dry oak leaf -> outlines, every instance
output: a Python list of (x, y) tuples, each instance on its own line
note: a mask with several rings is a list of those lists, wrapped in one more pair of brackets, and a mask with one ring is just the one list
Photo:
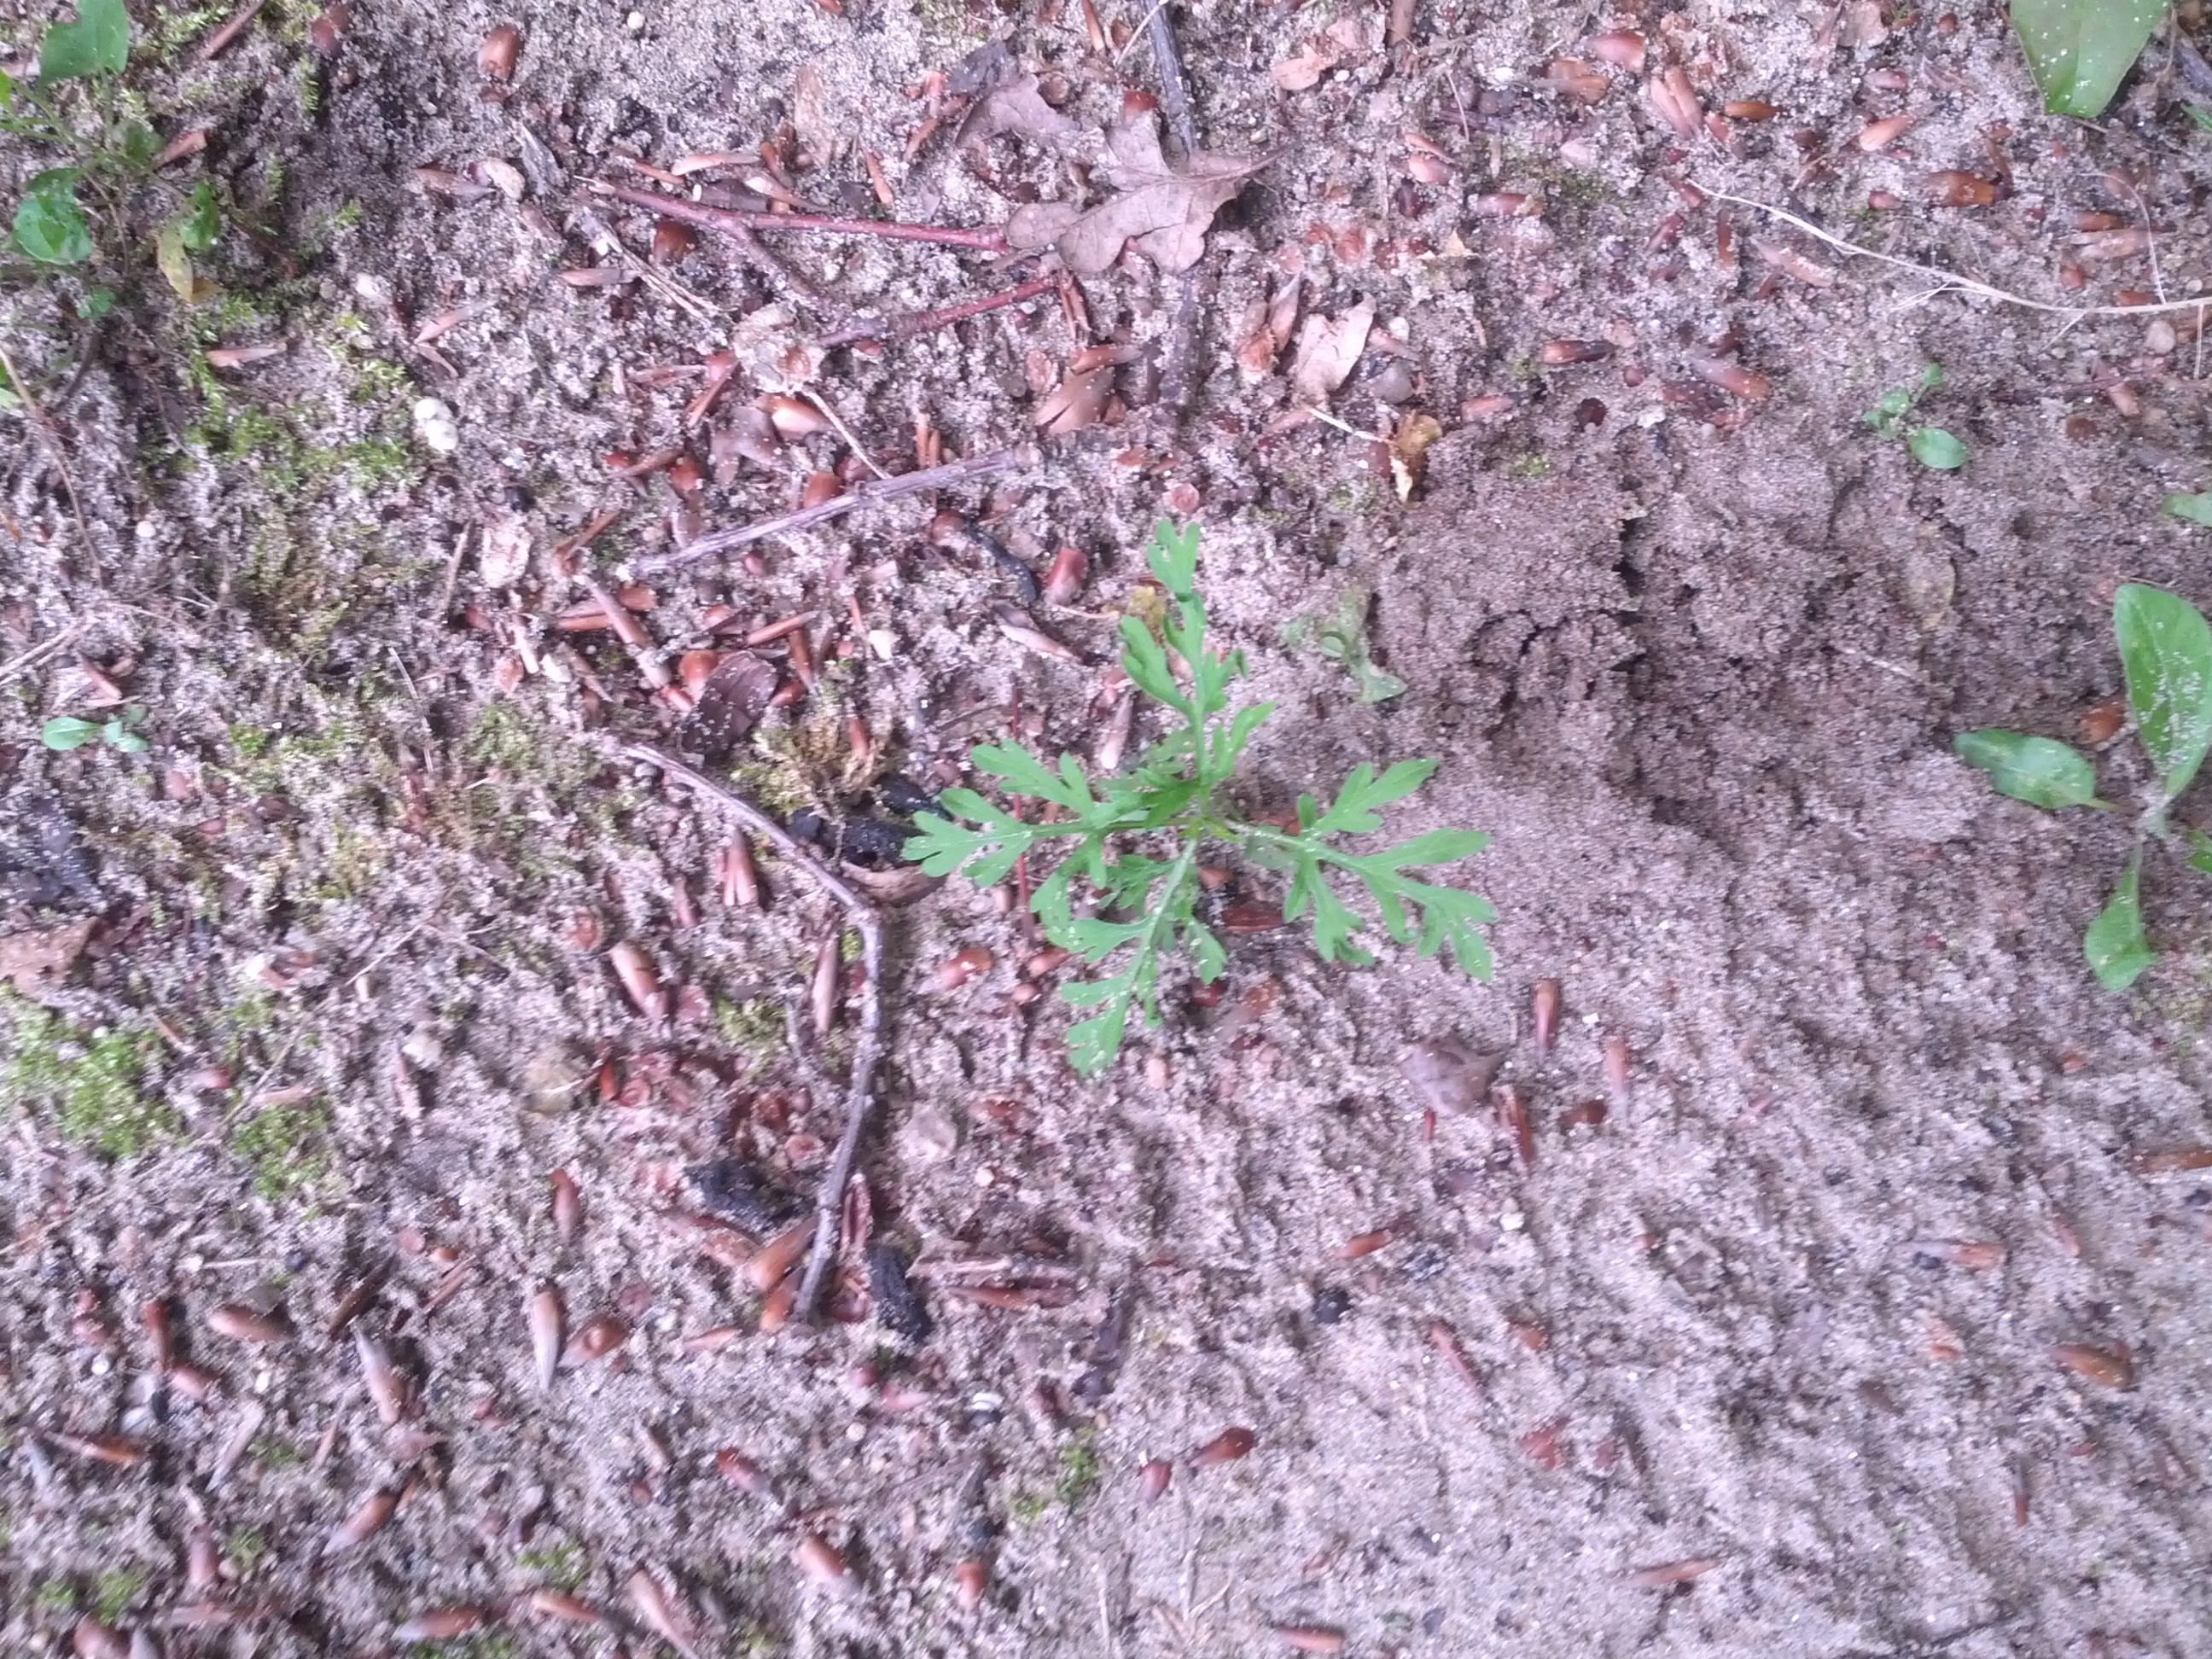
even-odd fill
[(1248, 383), (1256, 381), (1272, 373), (1277, 356), (1290, 340), (1295, 325), (1302, 287), (1301, 279), (1294, 275), (1279, 287), (1271, 300), (1255, 301), (1245, 320), (1245, 335), (1235, 355), (1239, 368)]
[(1348, 378), (1364, 349), (1376, 310), (1371, 301), (1364, 301), (1335, 319), (1310, 314), (1300, 328), (1297, 349), (1289, 378), (1294, 398), (1300, 404), (1320, 405)]
[(1085, 210), (1060, 202), (1018, 207), (1006, 228), (1006, 242), (1017, 252), (1054, 246), (1072, 271), (1097, 276), (1109, 269), (1129, 243), (1166, 272), (1179, 272), (1194, 265), (1205, 252), (1205, 234), (1215, 213), (1233, 198), (1267, 159), (1198, 151), (1177, 166), (1168, 163), (1161, 150), (1157, 112), (1147, 111), (1105, 135), (1106, 155), (1094, 167), (1094, 176), (1118, 192), (1097, 206)]
[(1077, 142), (1084, 129), (1047, 103), (1039, 91), (1039, 77), (1029, 74), (994, 87), (976, 102), (959, 128), (959, 142), (978, 143), (999, 133), (1012, 133), (1051, 149)]
[(57, 928), (0, 935), (0, 979), (10, 983), (17, 994), (32, 999), (62, 982), (85, 946), (95, 923), (89, 919)]

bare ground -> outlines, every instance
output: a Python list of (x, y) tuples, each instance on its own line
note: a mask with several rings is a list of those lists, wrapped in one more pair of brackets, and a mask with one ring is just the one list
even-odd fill
[[(817, 1171), (836, 1121), (783, 1050), (782, 1000), (801, 994), (831, 915), (798, 872), (768, 865), (764, 913), (726, 908), (713, 875), (726, 835), (611, 739), (683, 740), (606, 635), (532, 627), (553, 672), (517, 677), (510, 614), (546, 619), (580, 597), (550, 551), (605, 505), (627, 509), (588, 552), (611, 579), (665, 544), (672, 494), (607, 465), (682, 441), (697, 365), (781, 282), (708, 239), (670, 273), (707, 307), (570, 288), (555, 272), (595, 263), (560, 175), (639, 180), (611, 158), (749, 149), (790, 119), (813, 163), (795, 174), (813, 199), (872, 214), (862, 150), (880, 155), (902, 218), (994, 224), (1028, 198), (1063, 198), (1066, 170), (1018, 136), (961, 147), (949, 130), (907, 158), (927, 103), (907, 94), (991, 37), (1087, 121), (1152, 86), (1143, 46), (1087, 50), (1082, 14), (798, 3), (517, 14), (525, 41), (511, 97), (483, 97), (476, 8), (357, 7), (335, 64), (309, 64), (302, 14), (273, 17), (212, 66), (146, 72), (176, 123), (207, 125), (207, 165), (298, 258), (300, 276), (234, 242), (211, 309), (135, 295), (87, 345), (40, 299), (16, 296), (11, 349), (35, 382), (94, 526), (79, 540), (50, 448), (12, 416), (0, 728), (14, 952), (26, 935), (97, 918), (66, 975), (26, 975), (59, 1025), (10, 1004), (15, 1112), (0, 1189), (0, 1624), (10, 1651), (61, 1651), (86, 1609), (161, 1632), (170, 1653), (378, 1653), (434, 1608), (477, 1607), (497, 1621), (431, 1650), (491, 1655), (653, 1650), (624, 1583), (649, 1568), (716, 1654), (1262, 1654), (1293, 1650), (1273, 1626), (1341, 1633), (1348, 1654), (2199, 1655), (2208, 1653), (2204, 1188), (2143, 1154), (2210, 1141), (2197, 1041), (2212, 1006), (2202, 891), (2154, 864), (2148, 913), (2162, 963), (2124, 999), (2100, 994), (2078, 938), (2125, 852), (2124, 832), (2091, 814), (2052, 816), (1990, 796), (1948, 750), (1951, 734), (1991, 723), (2069, 737), (2118, 684), (2106, 618), (2117, 580), (2207, 601), (2199, 534), (2155, 514), (2167, 489), (2196, 489), (2203, 383), (2188, 329), (2160, 337), (2137, 319), (2071, 327), (1957, 298), (1681, 188), (1790, 202), (1844, 235), (2061, 302), (2196, 291), (2206, 173), (2160, 46), (2100, 127), (2039, 114), (1998, 9), (1893, 16), (1879, 41), (1822, 46), (1826, 9), (1695, 5), (1660, 16), (1416, 7), (1410, 40), (1362, 9), (1178, 9), (1204, 139), (1270, 158), (1217, 224), (1200, 268), (1200, 392), (1171, 436), (1152, 400), (1179, 281), (1128, 260), (1081, 285), (1092, 327), (1137, 349), (1114, 383), (1125, 408), (940, 506), (987, 516), (1031, 557), (1074, 544), (1093, 579), (1077, 605), (1038, 613), (1094, 659), (1139, 570), (1138, 548), (1165, 507), (1205, 526), (1208, 595), (1280, 709), (1255, 746), (1249, 804), (1274, 808), (1354, 765), (1408, 754), (1442, 761), (1407, 828), (1469, 823), (1494, 848), (1458, 877), (1497, 902), (1488, 988), (1396, 957), (1359, 973), (1325, 967), (1288, 931), (1240, 939), (1228, 989), (1078, 1085), (1059, 1056), (1066, 1015), (1012, 998), (1026, 946), (1013, 921), (960, 880), (895, 913), (886, 1100), (862, 1156), (879, 1231), (929, 1264), (1007, 1255), (1066, 1305), (994, 1308), (921, 1279), (934, 1334), (903, 1348), (874, 1324), (757, 1330), (738, 1236), (702, 1227), (684, 1169), (734, 1155), (788, 1177)], [(659, 646), (703, 644), (707, 607), (750, 622), (817, 608), (817, 648), (843, 638), (816, 696), (770, 726), (833, 774), (848, 715), (932, 782), (1011, 711), (1047, 746), (1090, 747), (1099, 674), (1006, 647), (989, 616), (1008, 579), (970, 549), (933, 547), (931, 503), (768, 544), (654, 584)], [(949, 456), (1030, 438), (1030, 409), (1081, 343), (1049, 300), (892, 344), (834, 353), (813, 385), (879, 457), (910, 455), (925, 413)], [(1371, 431), (1392, 410), (1365, 388), (1402, 362), (1407, 409), (1444, 424), (1403, 507), (1365, 444), (1313, 424), (1269, 431), (1291, 394), (1231, 360), (1253, 301), (1297, 270), (1309, 313), (1338, 317), (1361, 298), (1405, 351), (1374, 346), (1334, 408)], [(999, 284), (986, 260), (944, 249), (779, 238), (793, 265), (849, 301), (898, 310), (971, 298)], [(1780, 112), (1678, 143), (1624, 72), (1593, 105), (1544, 79), (1616, 21), (1666, 42), (1706, 107), (1758, 99)], [(1408, 1044), (1454, 1034), (1487, 1053), (1531, 1106), (1533, 1166), (1485, 1114), (1424, 1122), (1397, 1066)], [(1278, 635), (1357, 582), (1372, 588), (1377, 658), (1411, 688), (1379, 708)], [(37, 725), (80, 702), (79, 653), (151, 708), (152, 751), (46, 753)], [(1945, 367), (1926, 415), (1966, 441), (1960, 472), (1930, 472), (1859, 419), (1925, 360)], [(360, 1328), (391, 1338), (420, 1397), (386, 1428), (346, 1340), (325, 1340), (345, 1287), (397, 1263)], [(526, 1297), (557, 1283), (574, 1324), (600, 1313), (634, 1328), (542, 1392), (532, 1375)], [(715, 526), (781, 512), (843, 446), (822, 436), (708, 486)], [(61, 1120), (143, 1094), (175, 1115), (134, 1156), (104, 1158)], [(605, 962), (619, 939), (692, 988), (672, 1030), (636, 1018)], [(162, 1299), (214, 1393), (150, 1389), (141, 1308)], [(410, 170), (528, 163), (528, 191), (457, 202)], [(520, 513), (534, 553), (510, 593), (482, 580), (479, 537)], [(1285, 94), (1267, 73), (1334, 22), (1346, 60), (1316, 87)], [(295, 1340), (253, 1347), (208, 1323), (217, 1306), (281, 1304)], [(1721, 336), (1771, 396), (1688, 391)], [(1117, 1300), (1134, 1314), (1110, 1394), (1080, 1385)], [(396, 1516), (349, 1553), (330, 1533), (366, 1495), (405, 1490)], [(524, 1598), (566, 1584), (620, 1633), (534, 1616)], [(802, 1532), (841, 1551), (853, 1594), (812, 1583), (793, 1560)], [(1970, 170), (1999, 200), (1928, 207), (1927, 173)], [(428, 453), (409, 410), (421, 395), (453, 410), (451, 459)], [(931, 977), (955, 948), (981, 945), (996, 965), (951, 994)], [(1451, 160), (1443, 184), (1410, 180), (1403, 133), (1425, 133)], [(224, 1560), (212, 1590), (186, 1587), (187, 1541), (204, 1525)], [(283, 340), (284, 356), (209, 374), (209, 344)], [(1529, 1041), (1530, 992), (1565, 988), (1555, 1051)], [(146, 1453), (124, 1468), (66, 1449), (70, 1437), (126, 1434)], [(770, 1495), (738, 1492), (714, 1467), (734, 1447), (767, 1472)], [(579, 1183), (585, 1220), (564, 1246), (549, 1173)], [(1874, 154), (1853, 142), (1869, 119), (1910, 111), (1919, 123)], [(2121, 258), (2082, 213), (2156, 233)], [(1190, 1455), (1233, 1427), (1249, 1455), (1198, 1468)], [(1763, 262), (1757, 242), (1819, 262), (1830, 284)], [(1546, 343), (1601, 341), (1604, 360), (1547, 365)], [(988, 1564), (980, 1607), (960, 1606), (956, 1567)], [(453, 307), (482, 307), (431, 343), (409, 343)]]

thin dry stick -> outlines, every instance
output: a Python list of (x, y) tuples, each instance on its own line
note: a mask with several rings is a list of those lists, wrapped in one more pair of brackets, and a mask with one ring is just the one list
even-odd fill
[(821, 412), (853, 453), (880, 479), (888, 479), (890, 476), (866, 451), (826, 399), (811, 390), (802, 390), (802, 395)]
[(2200, 311), (2212, 302), (2202, 298), (2134, 306), (2070, 307), (2033, 300), (1965, 276), (1871, 249), (1842, 238), (1796, 215), (1760, 201), (1699, 185), (1710, 198), (1743, 205), (1789, 224), (1846, 254), (1868, 258), (1936, 281), (1940, 286), (1924, 299), (1948, 290), (1965, 291), (1999, 302), (2076, 320), (2095, 317), (2144, 317), (2172, 311)]
[(53, 462), (64, 486), (88, 558), (98, 557), (60, 437), (5, 349), (4, 345), (0, 345), (0, 370), (3, 370), (33, 422), (38, 427), (52, 448)]
[(793, 532), (833, 519), (865, 504), (938, 489), (1013, 467), (1020, 461), (1021, 451), (1006, 450), (877, 482), (857, 484), (848, 494), (756, 524), (698, 538), (683, 548), (639, 561), (634, 568), (641, 574), (673, 568), (771, 537)]
[(852, 220), (813, 215), (786, 214), (718, 208), (662, 193), (593, 179), (586, 186), (599, 193), (654, 211), (663, 216), (724, 233), (794, 230), (928, 242), (990, 252), (1005, 252), (1004, 231), (996, 227), (975, 229), (922, 225), (889, 221)]
[(891, 340), (923, 333), (1052, 292), (1057, 288), (1060, 279), (1057, 270), (1030, 279), (1013, 288), (979, 299), (873, 323), (862, 323), (816, 340), (817, 346), (827, 349), (865, 340)]
[(576, 217), (599, 252), (613, 255), (640, 279), (704, 323), (718, 324), (725, 320), (724, 315), (677, 282), (668, 277), (629, 248), (595, 214), (580, 206)]
[(61, 633), (37, 646), (33, 647), (0, 666), (0, 684), (4, 684), (35, 666), (74, 641), (88, 624), (81, 619), (72, 623)]
[(647, 763), (684, 782), (750, 832), (761, 836), (842, 905), (862, 941), (865, 981), (861, 988), (860, 1025), (849, 1079), (846, 1121), (829, 1170), (818, 1189), (814, 1241), (793, 1310), (800, 1323), (811, 1322), (822, 1285), (835, 1255), (844, 1192), (850, 1179), (872, 1099), (873, 1075), (883, 1053), (882, 996), (884, 957), (882, 921), (877, 908), (833, 870), (808, 855), (783, 826), (730, 789), (652, 745), (625, 744), (621, 752), (628, 758)]

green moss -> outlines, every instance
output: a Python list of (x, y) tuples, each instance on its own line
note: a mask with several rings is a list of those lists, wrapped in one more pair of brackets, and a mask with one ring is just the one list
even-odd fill
[(112, 1568), (100, 1573), (94, 1585), (93, 1615), (104, 1623), (115, 1624), (137, 1600), (149, 1578), (149, 1570), (142, 1566)]
[(1603, 179), (1594, 173), (1570, 170), (1564, 172), (1556, 179), (1554, 187), (1559, 198), (1577, 206), (1591, 207), (1610, 199), (1613, 192)]
[(1525, 479), (1540, 479), (1549, 477), (1553, 471), (1553, 464), (1548, 457), (1539, 452), (1513, 457), (1507, 461), (1504, 469), (1508, 476)]
[(67, 1615), (75, 1612), (78, 1604), (75, 1588), (65, 1580), (54, 1579), (42, 1582), (31, 1597), (33, 1612), (52, 1616)]
[(1024, 1528), (1033, 1525), (1051, 1509), (1051, 1499), (1040, 1493), (1024, 1492), (1016, 1494), (1008, 1500), (1008, 1517), (1014, 1526)]
[(0, 994), (0, 1025), (7, 1029), (9, 1060), (0, 1077), (0, 1097), (21, 1108), (52, 1115), (62, 1133), (111, 1158), (127, 1158), (174, 1134), (181, 1125), (165, 1100), (147, 1089), (156, 1042), (149, 1033), (108, 1029), (87, 1040), (77, 1037), (57, 1016), (9, 994)]
[[(234, 1530), (224, 1541), (223, 1556), (240, 1577), (249, 1576), (269, 1552), (267, 1537), (259, 1529), (249, 1527)], [(256, 1442), (257, 1450), (267, 1442)]]
[(227, 16), (232, 8), (224, 3), (155, 14), (152, 44), (155, 60), (164, 64), (174, 64), (183, 52)]
[(774, 1054), (782, 1040), (783, 1021), (780, 1008), (772, 1000), (757, 997), (735, 1002), (719, 999), (714, 1006), (717, 1028), (726, 1042), (757, 1057)]
[(516, 1556), (517, 1565), (556, 1589), (571, 1591), (582, 1583), (587, 1569), (580, 1547), (574, 1541), (565, 1540), (556, 1544), (522, 1551)]
[(1094, 1437), (1085, 1431), (1059, 1451), (1060, 1474), (1054, 1491), (1059, 1502), (1072, 1512), (1077, 1510), (1097, 1491), (1103, 1475), (1096, 1450)]
[(331, 1155), (319, 1143), (331, 1125), (328, 1111), (318, 1102), (265, 1107), (248, 1118), (230, 1135), (228, 1148), (248, 1164), (252, 1172), (254, 1190), (261, 1197), (274, 1202), (323, 1185), (331, 1173)]

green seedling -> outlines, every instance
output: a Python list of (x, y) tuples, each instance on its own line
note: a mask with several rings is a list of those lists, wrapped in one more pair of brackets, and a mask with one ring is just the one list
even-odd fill
[(1917, 386), (1891, 390), (1862, 418), (1884, 438), (1902, 439), (1915, 459), (1934, 470), (1952, 471), (1963, 466), (1968, 456), (1965, 443), (1943, 428), (1911, 426), (1907, 421), (1922, 399), (1943, 384), (1940, 366), (1931, 362), (1925, 365)]
[(2166, 10), (2166, 0), (2012, 0), (2009, 14), (2048, 112), (2094, 119), (2101, 116)]
[[(2131, 584), (2121, 586), (2115, 599), (2114, 624), (2136, 733), (2158, 775), (2137, 817), (2129, 861), (2112, 899), (2085, 932), (2084, 949), (2091, 970), (2107, 990), (2124, 990), (2156, 959), (2143, 929), (2139, 881), (2147, 847), (2173, 842), (2168, 810), (2192, 781), (2212, 742), (2212, 627), (2192, 605), (2161, 589)], [(2057, 740), (1993, 729), (1958, 734), (1953, 744), (1963, 760), (1987, 774), (1997, 792), (2046, 809), (2080, 805), (2116, 811), (2119, 807), (2099, 799), (2091, 758)], [(2191, 830), (2187, 863), (2202, 872), (2212, 873), (2212, 836)]]
[(1401, 695), (1408, 689), (1405, 681), (1376, 666), (1370, 653), (1365, 627), (1370, 593), (1363, 584), (1348, 592), (1333, 612), (1292, 619), (1282, 627), (1284, 643), (1296, 648), (1310, 648), (1323, 657), (1342, 665), (1352, 675), (1358, 688), (1358, 701), (1364, 703), (1380, 702)]
[(49, 750), (61, 751), (75, 750), (97, 740), (123, 753), (143, 753), (149, 749), (149, 740), (141, 733), (149, 713), (144, 706), (133, 704), (100, 722), (73, 716), (59, 716), (48, 720), (40, 729), (41, 743)]
[[(123, 0), (81, 0), (76, 21), (50, 26), (42, 40), (36, 76), (25, 82), (0, 73), (0, 131), (58, 151), (67, 163), (41, 171), (30, 179), (11, 221), (8, 246), (30, 263), (31, 275), (48, 275), (94, 263), (100, 251), (94, 225), (104, 223), (122, 237), (141, 233), (164, 277), (187, 303), (199, 303), (217, 291), (192, 266), (191, 254), (210, 248), (222, 231), (222, 211), (214, 183), (204, 178), (185, 192), (159, 177), (161, 143), (122, 84), (129, 63), (131, 24)], [(113, 291), (102, 288), (88, 291), (77, 303), (81, 315), (103, 314), (113, 303)], [(142, 232), (150, 216), (157, 223), (149, 235)]]
[(2167, 514), (2202, 526), (2212, 527), (2212, 490), (2191, 495), (2177, 494), (2169, 495), (2162, 501), (2162, 510)]
[[(1098, 1011), (1068, 1032), (1070, 1063), (1085, 1077), (1103, 1072), (1120, 1052), (1133, 1008), (1155, 1025), (1162, 958), (1180, 945), (1201, 982), (1217, 981), (1228, 965), (1224, 945), (1196, 912), (1201, 848), (1226, 842), (1255, 863), (1290, 876), (1283, 913), (1287, 922), (1310, 915), (1316, 949), (1322, 958), (1365, 965), (1375, 959), (1352, 939), (1363, 924), (1329, 885), (1329, 872), (1355, 877), (1376, 900), (1390, 937), (1427, 957), (1449, 945), (1458, 967), (1479, 979), (1490, 975), (1490, 954), (1480, 928), (1495, 915), (1480, 896), (1408, 878), (1406, 870), (1461, 860), (1481, 851), (1490, 838), (1476, 832), (1438, 829), (1376, 853), (1347, 852), (1333, 839), (1379, 830), (1377, 809), (1413, 793), (1437, 769), (1432, 759), (1355, 767), (1328, 807), (1302, 795), (1293, 819), (1259, 823), (1235, 817), (1219, 799), (1249, 740), (1273, 708), (1256, 703), (1229, 714), (1231, 685), (1248, 672), (1242, 651), (1218, 653), (1207, 645), (1206, 606), (1195, 590), (1198, 532), (1160, 521), (1147, 548), (1150, 569), (1167, 597), (1156, 627), (1137, 615), (1121, 619), (1122, 668), (1135, 689), (1181, 717), (1182, 726), (1148, 748), (1128, 773), (1091, 779), (1074, 757), (1061, 755), (1056, 770), (1018, 744), (977, 746), (970, 757), (979, 771), (1045, 808), (1034, 823), (969, 789), (945, 791), (947, 817), (925, 816), (905, 851), (932, 876), (961, 871), (981, 886), (1003, 882), (1024, 857), (1070, 837), (1074, 847), (1036, 887), (1030, 902), (1048, 940), (1095, 965), (1126, 951), (1120, 972), (1061, 989), (1068, 1003)], [(1097, 899), (1097, 914), (1078, 915), (1079, 879)]]

